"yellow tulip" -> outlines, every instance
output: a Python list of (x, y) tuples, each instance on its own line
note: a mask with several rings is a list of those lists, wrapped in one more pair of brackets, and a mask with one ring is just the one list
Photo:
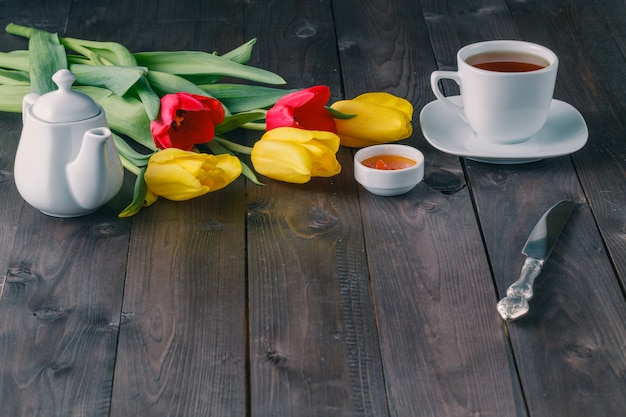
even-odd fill
[(329, 177), (338, 174), (341, 170), (341, 166), (335, 157), (339, 147), (339, 137), (332, 132), (308, 130), (290, 127), (278, 127), (267, 132), (254, 145), (251, 154), (251, 159), (256, 171), (265, 176), (274, 179), (294, 183), (306, 183), (313, 177)]
[(411, 103), (405, 99), (383, 92), (364, 93), (351, 100), (344, 100), (333, 103), (331, 108), (345, 114), (355, 114), (355, 117), (347, 119), (335, 119), (337, 133), (341, 141), (341, 145), (352, 147), (363, 147), (371, 145), (392, 142), (407, 138), (412, 134), (412, 125), (413, 107)]
[(168, 199), (177, 201), (188, 200), (225, 187), (236, 179), (242, 173), (242, 167), (238, 158), (227, 154), (216, 155), (186, 151), (175, 148), (169, 148), (157, 152), (150, 158), (144, 177), (146, 184), (151, 192)]

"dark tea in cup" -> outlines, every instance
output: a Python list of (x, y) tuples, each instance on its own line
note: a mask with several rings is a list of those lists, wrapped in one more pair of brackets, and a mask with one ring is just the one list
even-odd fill
[(531, 54), (515, 52), (508, 52), (487, 52), (474, 55), (465, 60), (468, 64), (480, 69), (498, 72), (527, 72), (539, 70), (548, 66), (550, 62), (539, 56)]
[[(436, 97), (471, 127), (476, 137), (491, 142), (502, 144), (514, 144), (527, 140), (541, 130), (549, 115), (558, 67), (558, 57), (550, 50), (538, 44), (514, 40), (497, 40), (474, 43), (461, 48), (457, 53), (458, 71), (450, 71), (436, 70), (431, 75), (431, 87)], [(450, 79), (460, 86), (461, 105), (447, 98), (439, 86), (439, 80)]]

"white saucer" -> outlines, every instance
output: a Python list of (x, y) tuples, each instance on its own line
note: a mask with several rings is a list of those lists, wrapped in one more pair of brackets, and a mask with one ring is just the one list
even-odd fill
[[(588, 131), (587, 126), (582, 116), (573, 106), (558, 100), (552, 100), (549, 116), (547, 121), (541, 131), (524, 142), (512, 144), (498, 144), (477, 138), (469, 126), (461, 119), (459, 115), (438, 99), (427, 104), (422, 110), (420, 116), (421, 128), (425, 137), (432, 146), (446, 153), (465, 157), (476, 161), (500, 164), (520, 164), (570, 154), (582, 148), (588, 140)], [(461, 96), (452, 96), (451, 100), (460, 104)]]

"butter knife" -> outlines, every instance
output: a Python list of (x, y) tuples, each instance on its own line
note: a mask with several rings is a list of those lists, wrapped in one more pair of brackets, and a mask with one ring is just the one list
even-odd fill
[(574, 201), (568, 200), (562, 200), (546, 211), (536, 224), (523, 247), (522, 252), (526, 257), (519, 278), (507, 289), (506, 296), (497, 303), (497, 309), (503, 320), (510, 321), (515, 320), (527, 314), (529, 310), (528, 302), (533, 296), (533, 283), (541, 271), (555, 244), (572, 212), (575, 205)]

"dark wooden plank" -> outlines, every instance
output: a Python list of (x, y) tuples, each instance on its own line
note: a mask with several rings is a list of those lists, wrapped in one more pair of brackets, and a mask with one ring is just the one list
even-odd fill
[[(250, 322), (250, 402), (253, 416), (387, 416), (386, 402), (364, 253), (362, 233), (352, 174), (350, 149), (341, 149), (339, 157), (344, 170), (337, 177), (316, 179), (302, 186), (267, 180), (265, 187), (249, 186), (248, 255)], [(250, 2), (247, 8), (246, 34), (259, 39), (255, 62), (284, 76), (292, 88), (323, 84), (330, 86), (335, 100), (341, 96), (332, 13), (330, 1), (307, 1), (295, 2), (274, 0), (266, 2)]]
[[(608, 29), (615, 40), (614, 45), (606, 36), (601, 49), (597, 50), (594, 44), (593, 58), (604, 69), (596, 77), (609, 77), (606, 96), (598, 100), (596, 105), (602, 106), (595, 111), (595, 122), (594, 129), (597, 137), (601, 137), (603, 145), (594, 148), (594, 152), (602, 155), (603, 163), (589, 164), (585, 155), (575, 159), (576, 165), (586, 166), (586, 172), (591, 173), (591, 178), (583, 178), (583, 184), (594, 194), (590, 198), (593, 202), (594, 214), (598, 213), (603, 236), (609, 242), (609, 251), (624, 287), (626, 280), (626, 246), (623, 241), (624, 231), (622, 226), (624, 214), (621, 209), (626, 202), (623, 177), (624, 167), (623, 159), (625, 152), (623, 141), (623, 133), (626, 128), (625, 108), (626, 98), (626, 71), (625, 67), (626, 47), (626, 28), (623, 11), (625, 6), (623, 1), (598, 1), (598, 11), (608, 24)], [(623, 174), (614, 178), (607, 178), (606, 167), (619, 167), (619, 172)], [(598, 78), (595, 84), (605, 88), (605, 80)], [(596, 29), (603, 30), (600, 22), (596, 20), (592, 23)], [(621, 57), (616, 50), (616, 46), (621, 51)], [(609, 200), (604, 197), (610, 195)]]
[[(588, 143), (581, 151), (574, 154), (573, 159), (579, 177), (615, 266), (621, 278), (622, 286), (626, 283), (626, 250), (623, 227), (625, 213), (622, 208), (626, 205), (626, 183), (624, 179), (626, 168), (626, 145), (624, 141), (626, 102), (626, 60), (620, 39), (614, 39), (614, 33), (599, 14), (602, 9), (604, 15), (611, 14), (623, 17), (623, 10), (618, 7), (619, 3), (603, 2), (603, 9), (584, 2), (566, 2), (557, 6), (546, 4), (543, 24), (535, 33), (557, 48), (561, 62), (556, 94), (580, 110), (588, 124), (590, 135)], [(530, 20), (529, 10), (522, 7), (511, 8), (521, 19)]]
[(626, 29), (623, 20), (623, 11), (626, 7), (626, 2), (623, 0), (599, 0), (595, 2), (598, 12), (608, 24), (608, 28), (614, 38), (617, 45), (620, 48), (622, 55), (626, 56)]
[[(315, 179), (307, 188), (273, 184), (262, 190), (250, 191), (252, 201), (249, 223), (249, 258), (251, 357), (251, 396), (253, 415), (263, 416), (282, 415), (334, 415), (338, 416), (385, 415), (384, 389), (376, 341), (376, 333), (359, 230), (360, 226), (353, 202), (339, 191), (346, 188), (346, 177), (330, 182)], [(276, 198), (276, 194), (290, 195), (289, 200)]]
[[(623, 290), (626, 256), (623, 234), (624, 211), (616, 208), (626, 205), (623, 171), (626, 147), (623, 141), (626, 90), (624, 83), (626, 59), (595, 4), (578, 1), (563, 2), (530, 2), (525, 5), (511, 3), (511, 10), (523, 36), (529, 39), (539, 39), (559, 52), (560, 66), (556, 95), (579, 109), (589, 125), (590, 139), (585, 148), (572, 156), (578, 177), (590, 206), (581, 208), (571, 227), (571, 240), (565, 240), (563, 249), (571, 261), (562, 268), (556, 268), (555, 275), (546, 277), (540, 290), (546, 291), (536, 302), (541, 307), (537, 320), (547, 320), (545, 326), (528, 325), (554, 344), (543, 343), (542, 356), (531, 363), (536, 369), (525, 369), (522, 375), (529, 396), (545, 398), (546, 387), (566, 387), (567, 394), (559, 388), (550, 393), (562, 401), (529, 403), (530, 411), (539, 416), (616, 415), (626, 410), (626, 399), (621, 395), (626, 389), (626, 361), (623, 354), (626, 335), (624, 296), (614, 276), (614, 269), (620, 274)], [(533, 333), (525, 325), (519, 331), (516, 349), (524, 356)], [(554, 376), (546, 376), (537, 382), (537, 370), (545, 370), (547, 366), (555, 367), (562, 382), (555, 384)], [(606, 1), (603, 12), (623, 16), (623, 11), (615, 1), (610, 7)], [(557, 168), (553, 189), (572, 189), (560, 184), (567, 180)], [(610, 254), (612, 265), (606, 261), (605, 246)], [(566, 407), (556, 404), (565, 401), (568, 396)], [(596, 225), (602, 236), (597, 236)]]
[[(13, 245), (18, 226), (18, 222), (22, 208), (25, 203), (17, 191), (14, 181), (13, 169), (15, 154), (21, 131), (22, 123), (20, 114), (0, 114), (0, 199), (2, 202), (2, 210), (0, 210), (0, 272), (3, 274), (7, 270), (8, 262)], [(4, 284), (4, 278), (0, 283), (0, 295)]]
[[(132, 179), (128, 177), (122, 194), (98, 213), (79, 219), (49, 219), (23, 203), (14, 188), (11, 171), (21, 123), (19, 115), (0, 115), (0, 349), (4, 361), (0, 368), (0, 405), (9, 415), (446, 415), (617, 416), (626, 409), (624, 295), (624, 257), (624, 160), (625, 68), (621, 0), (522, 2), (476, 0), (437, 2), (400, 2), (370, 1), (363, 3), (331, 2), (235, 2), (232, 7), (196, 1), (154, 2), (75, 1), (68, 24), (68, 1), (20, 2), (1, 0), (3, 18), (74, 36), (121, 41), (137, 50), (186, 48), (225, 51), (254, 36), (260, 37), (254, 62), (285, 75), (291, 87), (324, 83), (332, 86), (335, 100), (344, 85), (347, 98), (368, 90), (384, 90), (408, 97), (418, 110), (433, 98), (426, 79), (434, 68), (455, 68), (454, 53), (463, 44), (487, 38), (524, 38), (553, 46), (562, 60), (556, 96), (579, 107), (591, 129), (590, 144), (572, 156), (520, 166), (496, 166), (458, 159), (431, 149), (418, 130), (409, 141), (427, 154), (426, 181), (406, 196), (390, 199), (369, 196), (353, 182), (350, 149), (339, 152), (344, 172), (336, 178), (315, 180), (303, 186), (273, 182), (262, 188), (240, 181), (215, 194), (187, 203), (160, 202), (131, 221), (115, 218), (131, 193)], [(530, 316), (504, 327), (495, 314), (495, 301), (516, 277), (522, 260), (519, 250), (536, 219), (551, 203), (568, 196), (580, 203), (538, 283)], [(23, 40), (0, 33), (0, 51), (26, 46)], [(126, 261), (129, 269), (123, 306), (122, 301)], [(490, 282), (491, 267), (498, 290)]]
[(1, 28), (0, 35), (0, 48), (3, 50), (13, 50), (18, 45), (26, 50), (26, 46), (20, 41), (16, 41), (15, 37), (6, 34), (4, 29), (8, 23), (14, 23), (23, 25), (36, 27), (47, 31), (63, 33), (68, 20), (72, 0), (53, 0), (49, 1), (41, 0), (30, 0), (26, 2), (18, 0), (1, 0), (0, 5), (2, 8), (2, 15), (0, 15)]
[[(494, 187), (489, 195), (480, 192), (476, 198), (494, 273), (498, 282), (501, 297), (518, 275), (523, 259), (520, 252), (529, 232), (543, 212), (559, 199), (570, 198), (581, 202), (535, 285), (535, 293), (528, 316), (508, 326), (530, 413), (539, 416), (566, 416), (609, 415), (623, 408), (623, 398), (616, 393), (624, 391), (623, 368), (624, 323), (622, 319), (625, 313), (622, 296), (591, 214), (579, 190), (576, 177), (572, 175), (568, 158), (561, 161), (540, 162), (524, 167), (501, 169), (496, 172), (478, 163), (467, 162), (473, 173), (472, 180), (476, 187), (487, 190), (489, 186)], [(605, 413), (597, 410), (600, 403)], [(581, 393), (574, 398), (572, 392)]]
[[(428, 81), (431, 72), (436, 68), (425, 21), (439, 20), (440, 12), (427, 8), (423, 16), (419, 2), (368, 2), (360, 2), (359, 8), (338, 2), (335, 12), (341, 55), (346, 96), (352, 97), (367, 90), (384, 90), (408, 98), (415, 107), (415, 134), (405, 142), (423, 150), (426, 158), (425, 180), (407, 195), (391, 198), (376, 197), (361, 189), (361, 209), (365, 231), (367, 255), (380, 334), (385, 376), (392, 415), (413, 416), (457, 416), (473, 414), (507, 416), (526, 415), (519, 385), (502, 325), (495, 311), (496, 300), (490, 272), (468, 189), (464, 187), (463, 173), (458, 159), (433, 150), (423, 139), (417, 120), (422, 106), (434, 99)], [(438, 44), (448, 40), (441, 28), (442, 39), (432, 38), (436, 51), (446, 53)]]
[[(0, 340), (1, 354), (6, 359), (2, 364), (0, 401), (4, 414), (55, 416), (78, 415), (108, 416), (124, 275), (125, 249), (129, 230), (128, 223), (117, 222), (117, 211), (121, 209), (118, 199), (96, 213), (79, 219), (57, 219), (46, 216), (20, 201), (10, 174), (21, 121), (18, 115), (2, 115), (2, 142), (3, 157), (2, 239), (11, 249), (8, 261), (3, 249), (1, 265), (3, 280), (0, 302), (2, 325)], [(33, 2), (27, 10), (21, 2), (3, 2), (2, 28), (10, 21), (63, 33), (71, 2)], [(26, 41), (2, 34), (2, 49), (26, 49)]]
[[(0, 117), (0, 196), (3, 208), (0, 212), (0, 271), (6, 271), (8, 259), (17, 227), (19, 215), (23, 202), (15, 187), (13, 176), (13, 167), (15, 154), (22, 127), (20, 114), (10, 114), (2, 113)], [(17, 1), (2, 1), (0, 5), (3, 11), (0, 17), (0, 51), (5, 52), (16, 50), (26, 50), (28, 46), (26, 39), (8, 34), (4, 29), (9, 23), (32, 25), (49, 30), (57, 31), (63, 28), (66, 22), (71, 0), (53, 2), (43, 1), (33, 2), (34, 11), (25, 8), (23, 2)]]
[(51, 416), (80, 415), (108, 416), (124, 278), (124, 262), (128, 237), (128, 224), (118, 222), (116, 217), (119, 206), (102, 209), (98, 213), (77, 219), (57, 219), (48, 217), (29, 207), (24, 210), (6, 275), (6, 286), (2, 295), (2, 355), (12, 360), (4, 362), (2, 376), (2, 405), (5, 413), (12, 415), (47, 415)]
[[(226, 189), (191, 201), (173, 203), (162, 199), (153, 206), (142, 210), (132, 221), (133, 227), (130, 241), (122, 318), (110, 416), (148, 415), (153, 416), (177, 415), (220, 416), (246, 415), (245, 272), (245, 198), (244, 180), (240, 179)], [(88, 27), (72, 27), (82, 37), (120, 41), (132, 50), (176, 50), (193, 49), (224, 52), (243, 43), (242, 8), (231, 2), (232, 9), (215, 2), (178, 1), (165, 2), (128, 2), (121, 4), (105, 1), (76, 4), (72, 12), (72, 22), (92, 21)]]
[(93, 40), (119, 42), (129, 48), (132, 52), (136, 52), (150, 49), (154, 41), (154, 37), (159, 32), (155, 30), (155, 23), (157, 16), (157, 6), (154, 2), (140, 1), (127, 2), (112, 0), (101, 0), (89, 2), (74, 0), (68, 25), (68, 36)]
[[(508, 326), (530, 415), (539, 416), (612, 415), (624, 409), (623, 397), (617, 393), (624, 390), (623, 360), (619, 352), (624, 344), (623, 299), (588, 207), (581, 204), (536, 286), (537, 293), (529, 316)], [(471, 184), (493, 271), (501, 295), (516, 278), (523, 259), (520, 250), (532, 227), (544, 210), (562, 198), (571, 198), (582, 203), (592, 190), (582, 189), (578, 180), (582, 170), (574, 169), (569, 156), (521, 166), (499, 166), (466, 161), (466, 170)], [(538, 42), (551, 47), (562, 45), (556, 52), (563, 59), (555, 96), (571, 103), (582, 110), (589, 123), (588, 105), (597, 105), (594, 100), (588, 101), (601, 86), (588, 87), (590, 73), (575, 69), (577, 61), (593, 72), (593, 60), (581, 57), (581, 52), (595, 47), (579, 45), (585, 25), (578, 26), (582, 18), (594, 19), (593, 7), (560, 2), (514, 2), (509, 5), (519, 33), (512, 33), (510, 37)], [(503, 30), (486, 16), (479, 26), (474, 11), (483, 10), (483, 3), (457, 2), (461, 5), (449, 9), (446, 28), (454, 27), (452, 36), (463, 41), (448, 51), (448, 56), (464, 44), (475, 40), (500, 38)], [(574, 161), (590, 150), (589, 145), (574, 156)], [(598, 34), (594, 42), (602, 44), (603, 35)], [(584, 159), (589, 162), (599, 160), (595, 155)], [(430, 30), (431, 35), (442, 33), (443, 29)], [(506, 10), (507, 6), (501, 3), (497, 10)], [(582, 271), (594, 271), (592, 277)], [(582, 83), (580, 74), (587, 74)], [(590, 124), (593, 139), (594, 126)], [(573, 397), (572, 392), (581, 393)]]
[(158, 416), (174, 415), (219, 416), (246, 415), (245, 288), (245, 254), (243, 249), (244, 223), (243, 187), (232, 183), (231, 186), (192, 203), (160, 201), (134, 219), (123, 311), (111, 416), (143, 415)]

